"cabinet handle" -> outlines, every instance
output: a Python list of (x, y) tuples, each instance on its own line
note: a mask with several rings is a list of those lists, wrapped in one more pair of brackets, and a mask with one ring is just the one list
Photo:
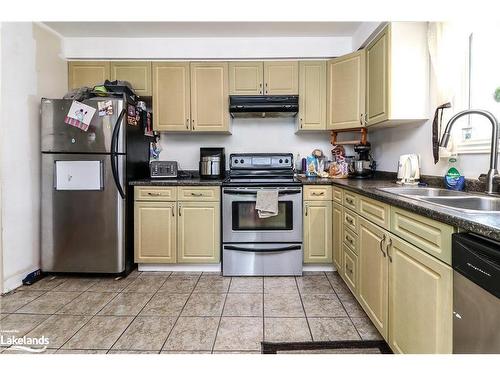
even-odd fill
[(352, 246), (354, 244), (352, 239), (348, 236), (347, 237), (347, 234), (345, 238), (347, 242), (349, 242)]
[(147, 194), (150, 196), (161, 196), (161, 193), (157, 193), (149, 192)]
[(305, 216), (308, 216), (308, 207), (306, 203), (305, 208)]
[(389, 241), (386, 246), (386, 251), (390, 262), (392, 263), (392, 256), (390, 254), (390, 248), (392, 245), (392, 238), (389, 238)]
[(348, 217), (347, 216), (346, 220), (349, 224), (354, 225), (353, 219)]
[(318, 192), (320, 193), (314, 192), (310, 193), (314, 196), (320, 196), (324, 195), (324, 192)]
[(202, 197), (203, 195), (203, 193), (197, 193), (191, 192), (191, 196)]
[(172, 217), (175, 217), (175, 210), (173, 207), (172, 212)]
[(384, 251), (382, 245), (383, 247), (383, 243), (386, 239), (386, 235), (384, 234), (382, 239), (380, 241), (379, 246), (380, 250), (383, 254), (384, 257), (386, 257), (386, 253)]
[(360, 125), (363, 125), (364, 119), (364, 115), (362, 114), (360, 114)]
[(304, 119), (300, 118), (300, 128), (303, 128), (303, 120)]
[(193, 123), (192, 127), (193, 131), (195, 128), (195, 121), (196, 120), (192, 119), (192, 125)]
[(268, 84), (266, 81), (265, 85), (265, 89), (266, 87), (265, 92), (267, 95), (268, 93)]
[(188, 117), (186, 120), (186, 128), (189, 129), (189, 122), (190, 122)]
[(180, 218), (181, 214), (181, 207), (179, 204), (178, 211), (178, 215)]
[(353, 203), (354, 205), (354, 201), (352, 199), (346, 198), (346, 202), (352, 205)]

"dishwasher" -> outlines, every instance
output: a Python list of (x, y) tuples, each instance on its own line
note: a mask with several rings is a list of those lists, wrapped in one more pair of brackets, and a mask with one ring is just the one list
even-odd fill
[(472, 233), (453, 234), (452, 256), (453, 276), (453, 353), (500, 353), (500, 242), (495, 241)]

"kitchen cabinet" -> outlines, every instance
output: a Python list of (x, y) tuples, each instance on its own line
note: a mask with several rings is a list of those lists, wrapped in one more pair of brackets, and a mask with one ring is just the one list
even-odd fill
[(343, 263), (341, 271), (343, 279), (348, 287), (356, 297), (358, 293), (358, 258), (344, 243), (343, 248)]
[(298, 95), (299, 92), (298, 87), (298, 61), (264, 61), (264, 95)]
[(176, 202), (156, 202), (136, 201), (134, 205), (134, 218), (135, 234), (134, 239), (135, 243), (134, 260), (137, 263), (176, 263)]
[(153, 77), (153, 127), (155, 131), (170, 131), (174, 132), (183, 131), (189, 131), (191, 128), (191, 119), (190, 72), (189, 63), (185, 62), (152, 63)]
[(332, 253), (333, 263), (336, 269), (341, 273), (342, 266), (342, 262), (343, 250), (342, 246), (343, 240), (343, 228), (342, 221), (343, 211), (343, 207), (338, 203), (333, 202), (332, 207)]
[(324, 201), (304, 201), (304, 215), (303, 219), (304, 235), (304, 263), (332, 263), (332, 203), (329, 199)]
[(299, 61), (299, 100), (298, 131), (317, 130), (326, 130), (326, 61)]
[(70, 90), (86, 86), (92, 88), (97, 85), (104, 83), (105, 80), (110, 78), (110, 62), (106, 61), (70, 61), (68, 64), (68, 89)]
[(392, 235), (390, 247), (388, 249), (390, 257), (389, 284), (389, 333), (388, 342), (395, 353), (436, 353), (447, 354), (452, 353), (452, 292), (453, 288), (452, 281), (453, 273), (451, 267), (438, 260), (412, 245)]
[(229, 63), (229, 82), (230, 86), (229, 91), (230, 95), (263, 95), (263, 79), (264, 75), (263, 70), (264, 63), (261, 61), (238, 61)]
[(130, 82), (137, 95), (142, 96), (152, 96), (152, 63), (149, 61), (117, 61), (115, 62), (111, 62), (110, 69), (111, 67), (111, 80), (122, 80)]
[(399, 125), (428, 119), (429, 111), (429, 58), (427, 42), (427, 22), (391, 22), (366, 46), (366, 126), (384, 126)]
[(224, 62), (198, 62), (190, 64), (191, 82), (191, 123), (192, 131), (199, 132), (229, 132), (229, 94), (228, 71), (228, 63)]
[(388, 232), (365, 219), (360, 217), (359, 220), (359, 280), (358, 295), (359, 301), (375, 326), (386, 340), (388, 332), (388, 271), (389, 264), (387, 258), (387, 251), (385, 242), (388, 238)]
[(365, 75), (365, 51), (361, 50), (356, 52), (330, 60), (328, 63), (328, 75), (327, 79), (328, 85), (327, 94), (327, 129), (334, 130), (360, 127), (365, 125), (365, 100), (366, 96), (365, 89), (366, 84)]

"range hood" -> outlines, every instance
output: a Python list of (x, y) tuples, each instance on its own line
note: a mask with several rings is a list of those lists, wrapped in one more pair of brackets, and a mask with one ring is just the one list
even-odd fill
[(232, 95), (230, 98), (229, 109), (230, 113), (233, 118), (255, 118), (278, 117), (293, 117), (297, 115), (299, 107), (298, 102), (298, 96), (264, 95), (246, 96), (238, 95)]

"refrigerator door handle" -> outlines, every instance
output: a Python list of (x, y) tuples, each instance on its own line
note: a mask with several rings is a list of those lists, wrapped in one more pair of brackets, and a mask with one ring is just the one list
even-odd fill
[(118, 169), (118, 153), (117, 155), (118, 139), (119, 133), (122, 121), (127, 110), (123, 109), (122, 110), (113, 129), (111, 144), (111, 152), (110, 156), (111, 160), (111, 165), (113, 177), (115, 183), (118, 191), (122, 199), (125, 199), (125, 194), (119, 180)]

